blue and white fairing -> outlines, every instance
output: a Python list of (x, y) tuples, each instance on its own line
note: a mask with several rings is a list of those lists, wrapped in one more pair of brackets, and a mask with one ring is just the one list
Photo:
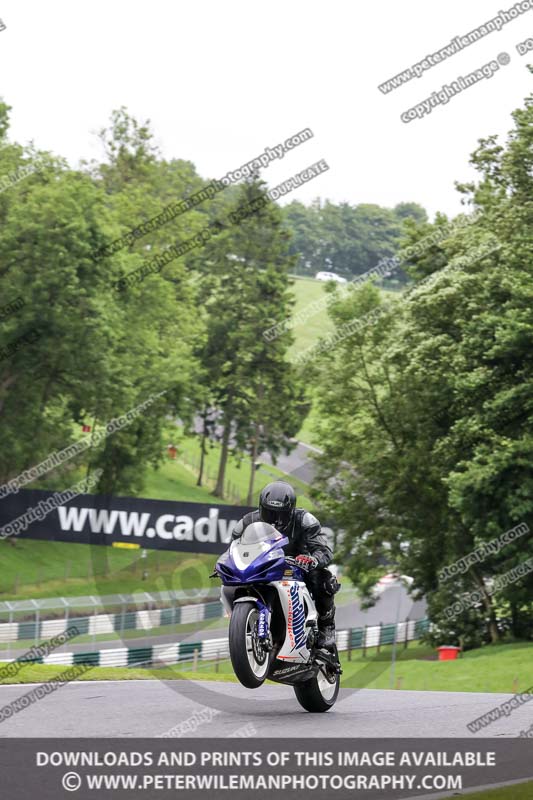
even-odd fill
[(229, 549), (218, 559), (215, 568), (224, 585), (233, 586), (254, 583), (265, 583), (283, 578), (286, 569), (285, 554), (282, 548), (289, 543), (288, 538), (279, 533), (274, 527), (263, 522), (258, 522), (247, 526), (240, 537), (232, 542)]
[[(310, 652), (306, 645), (310, 628), (316, 626), (317, 614), (314, 603), (303, 580), (304, 574), (301, 569), (286, 562), (283, 547), (289, 543), (289, 539), (280, 533), (272, 526), (263, 522), (256, 522), (248, 526), (240, 537), (232, 542), (229, 549), (218, 560), (215, 568), (225, 587), (250, 587), (254, 584), (268, 585), (274, 587), (278, 594), (286, 623), (286, 634), (284, 642), (277, 654), (277, 658), (290, 662), (309, 662)], [(257, 603), (260, 612), (259, 627), (268, 631), (269, 611), (259, 598), (251, 596)], [(233, 601), (231, 591), (222, 590), (222, 601), (227, 611), (231, 614)]]

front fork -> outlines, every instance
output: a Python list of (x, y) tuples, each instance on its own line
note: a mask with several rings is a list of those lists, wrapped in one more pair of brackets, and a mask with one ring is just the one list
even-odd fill
[(258, 610), (258, 615), (256, 631), (256, 636), (257, 642), (261, 645), (264, 650), (272, 650), (270, 631), (270, 609), (260, 597), (254, 596), (243, 597), (233, 601), (233, 595), (223, 590), (227, 587), (222, 587), (221, 600), (228, 616), (231, 616), (233, 603), (244, 602), (252, 600), (255, 602)]
[(228, 591), (228, 587), (223, 586), (221, 592), (221, 600), (227, 615), (231, 616), (232, 609), (234, 602), (244, 602), (252, 600), (256, 603), (258, 611), (257, 630), (257, 640), (266, 651), (272, 649), (270, 631), (270, 618), (271, 612), (269, 606), (265, 604), (261, 598), (256, 596), (249, 596), (240, 598), (234, 601), (235, 589)]
[(269, 627), (270, 615), (270, 610), (268, 606), (263, 603), (260, 599), (256, 599), (258, 610), (257, 633), (258, 639), (264, 649), (269, 650), (271, 649), (270, 631)]

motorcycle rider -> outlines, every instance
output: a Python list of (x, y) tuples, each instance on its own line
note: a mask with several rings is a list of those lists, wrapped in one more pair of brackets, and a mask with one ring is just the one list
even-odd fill
[(318, 614), (318, 647), (331, 648), (335, 643), (335, 611), (334, 594), (339, 590), (340, 585), (330, 571), (326, 568), (331, 562), (333, 555), (319, 522), (311, 513), (302, 508), (296, 508), (296, 495), (293, 486), (282, 480), (270, 483), (264, 487), (260, 494), (258, 510), (246, 514), (236, 525), (232, 533), (232, 539), (239, 538), (247, 526), (255, 522), (262, 521), (271, 525), (290, 540), (284, 549), (286, 555), (294, 557), (299, 567), (306, 573), (305, 582), (314, 599)]

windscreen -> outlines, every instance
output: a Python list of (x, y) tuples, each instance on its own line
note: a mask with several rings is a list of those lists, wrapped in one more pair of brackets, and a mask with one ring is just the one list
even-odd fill
[(278, 532), (270, 525), (264, 522), (255, 522), (246, 527), (240, 539), (243, 544), (256, 544), (265, 540), (268, 539), (279, 536)]

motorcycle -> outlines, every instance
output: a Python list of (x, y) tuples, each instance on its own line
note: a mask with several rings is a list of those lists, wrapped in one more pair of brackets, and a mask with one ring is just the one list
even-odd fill
[(309, 712), (325, 712), (335, 704), (339, 692), (341, 669), (336, 646), (328, 650), (318, 646), (317, 611), (313, 600), (304, 582), (304, 572), (291, 557), (286, 556), (283, 549), (290, 541), (268, 523), (256, 522), (246, 527), (242, 534), (217, 561), (213, 577), (217, 576), (222, 580), (221, 600), (230, 617), (229, 632), (229, 648), (232, 665), (236, 676), (242, 685), (251, 689), (260, 687), (266, 679), (293, 686), (296, 697), (301, 706)]

